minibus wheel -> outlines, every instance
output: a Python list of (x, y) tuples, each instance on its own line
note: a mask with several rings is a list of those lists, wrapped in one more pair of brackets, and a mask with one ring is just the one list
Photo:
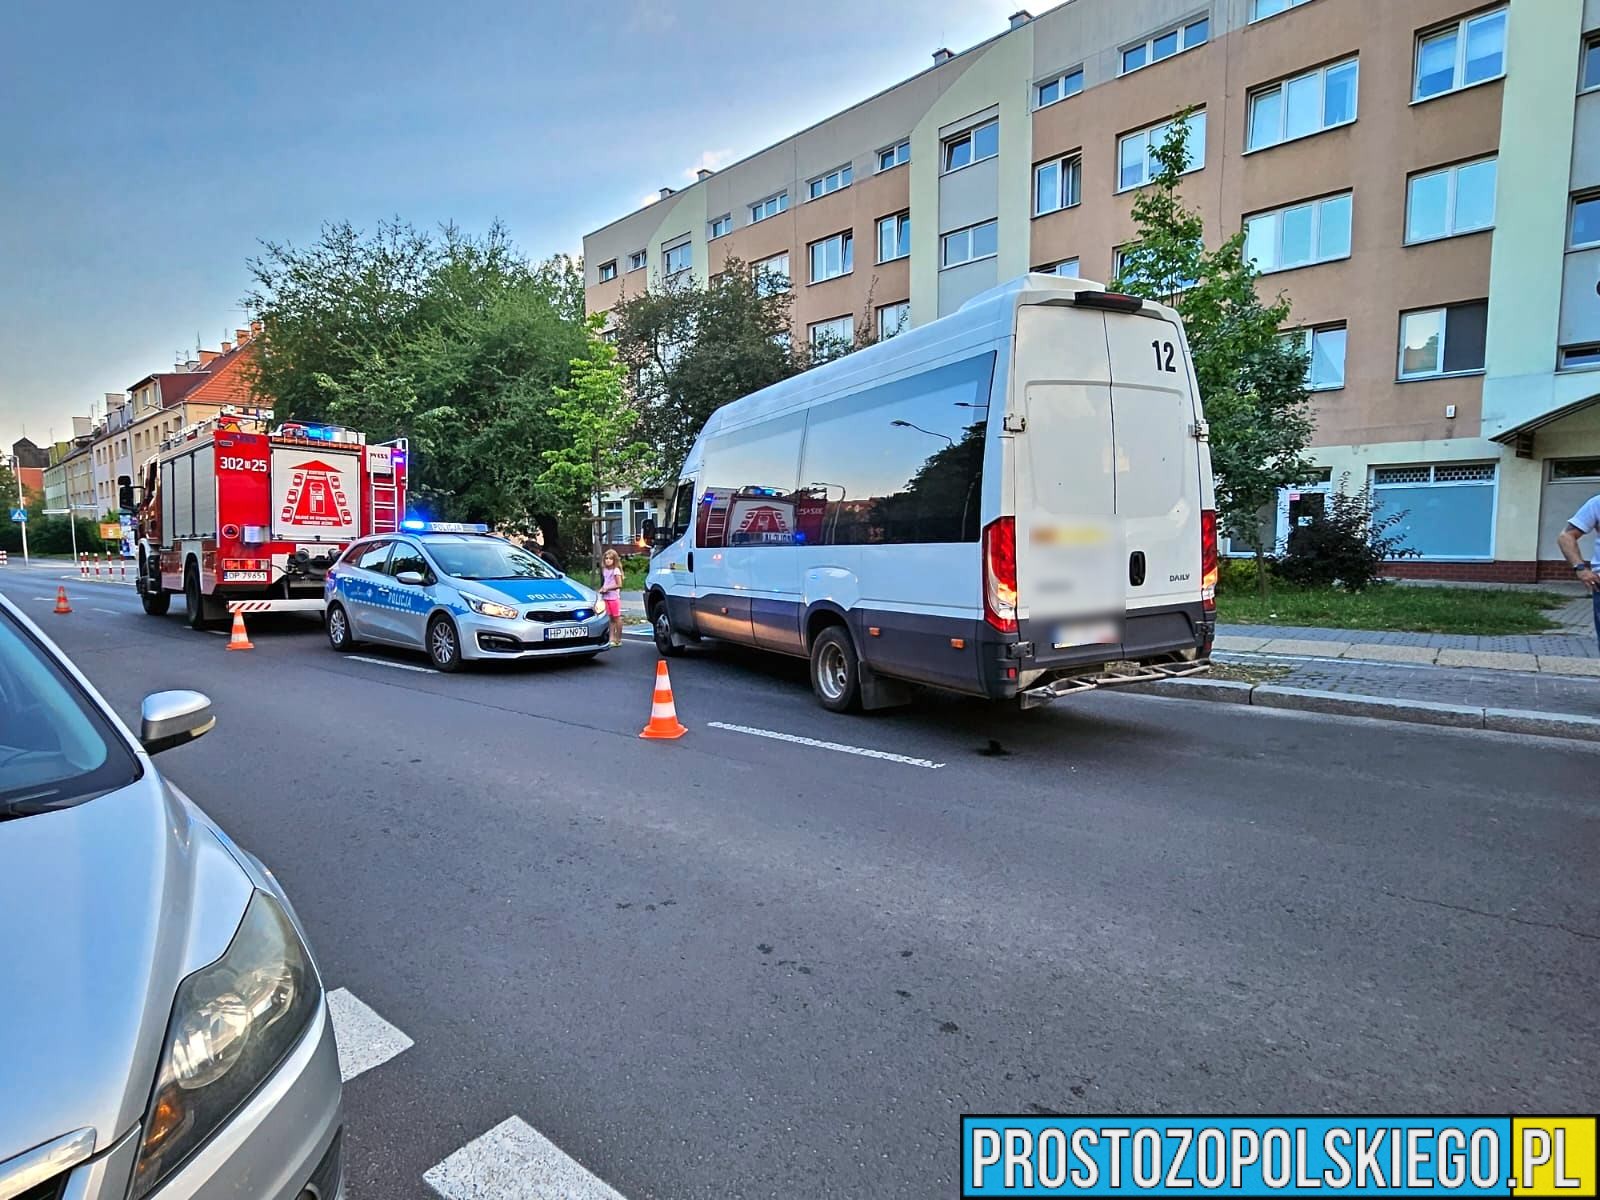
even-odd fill
[(814, 691), (824, 708), (834, 712), (846, 712), (858, 708), (860, 697), (860, 679), (859, 660), (847, 631), (842, 626), (830, 626), (819, 634), (813, 643), (811, 654), (811, 679)]

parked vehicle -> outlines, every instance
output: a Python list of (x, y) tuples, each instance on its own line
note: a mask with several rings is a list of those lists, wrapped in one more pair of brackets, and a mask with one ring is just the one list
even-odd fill
[(665, 529), (649, 531), (654, 544), (645, 600), (660, 652), (671, 655), (706, 636), (810, 658), (813, 689), (828, 709), (873, 708), (904, 701), (907, 681), (1030, 705), (1106, 684), (1204, 670), (1213, 638), (1218, 543), (1206, 429), (1183, 329), (1173, 310), (1073, 279), (1031, 274), (977, 296), (957, 312), (728, 404), (711, 416), (685, 460)]
[[(164, 616), (175, 593), (183, 596), (188, 624), (198, 628), (226, 618), (228, 601), (253, 600), (250, 611), (322, 610), (323, 575), (353, 538), (397, 530), (405, 504), (407, 457), (405, 439), (385, 445), (368, 445), (364, 434), (337, 426), (285, 423), (273, 427), (271, 410), (228, 410), (173, 434), (147, 466), (136, 512), (138, 566), (137, 587), (146, 613)], [(135, 510), (131, 487), (120, 499), (124, 510)]]
[(144, 1196), (337, 1198), (341, 1184), (341, 1082), (334, 1036), (320, 978), (292, 909), (275, 879), (158, 773), (150, 756), (199, 738), (215, 724), (208, 699), (194, 692), (159, 692), (144, 699), (140, 736), (135, 739), (78, 671), (4, 596), (0, 596), (0, 900), (10, 917), (0, 929), (0, 1197), (141, 1200)]

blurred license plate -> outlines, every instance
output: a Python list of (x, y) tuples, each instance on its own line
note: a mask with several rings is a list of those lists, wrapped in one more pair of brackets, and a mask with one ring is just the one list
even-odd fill
[(547, 628), (544, 632), (544, 639), (548, 641), (555, 640), (565, 640), (583, 638), (588, 631), (581, 625), (568, 625)]
[(1056, 626), (1053, 637), (1053, 646), (1057, 648), (1082, 645), (1115, 643), (1121, 639), (1116, 624), (1111, 621), (1084, 621), (1067, 623)]

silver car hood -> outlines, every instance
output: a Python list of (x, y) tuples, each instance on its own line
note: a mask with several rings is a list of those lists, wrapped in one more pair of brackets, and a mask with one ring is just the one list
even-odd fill
[(0, 1161), (79, 1128), (94, 1128), (98, 1153), (141, 1119), (150, 1096), (177, 985), (187, 974), (221, 956), (237, 928), (252, 892), (251, 880), (195, 808), (167, 787), (145, 759), (143, 777), (133, 785), (65, 810), (0, 822), (0, 960), (15, 983), (0, 1002)]

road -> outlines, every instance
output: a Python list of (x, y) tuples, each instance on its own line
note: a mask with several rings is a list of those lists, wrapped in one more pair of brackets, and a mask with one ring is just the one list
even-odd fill
[[(716, 648), (671, 663), (677, 706), (691, 733), (677, 743), (640, 742), (657, 656), (643, 639), (593, 663), (431, 674), (422, 658), (379, 650), (340, 658), (310, 622), (286, 618), (252, 625), (253, 653), (225, 653), (223, 639), (140, 614), (130, 588), (68, 583), (74, 614), (50, 615), (56, 570), (5, 570), (0, 588), (33, 613), (131, 722), (144, 692), (193, 686), (214, 698), (219, 725), (205, 740), (162, 757), (163, 771), (280, 874), (309, 928), (328, 987), (345, 989), (415, 1044), (348, 1082), (348, 1179), (355, 1200), (432, 1195), (422, 1176), (479, 1136), (516, 1117), (626, 1197), (954, 1196), (960, 1112), (1594, 1111), (1600, 1103), (1593, 997), (1600, 992), (1600, 787), (1600, 747), (1108, 694), (1025, 714), (939, 697), (893, 713), (843, 719), (813, 704), (802, 664)], [(711, 726), (711, 721), (900, 756), (885, 759)]]

